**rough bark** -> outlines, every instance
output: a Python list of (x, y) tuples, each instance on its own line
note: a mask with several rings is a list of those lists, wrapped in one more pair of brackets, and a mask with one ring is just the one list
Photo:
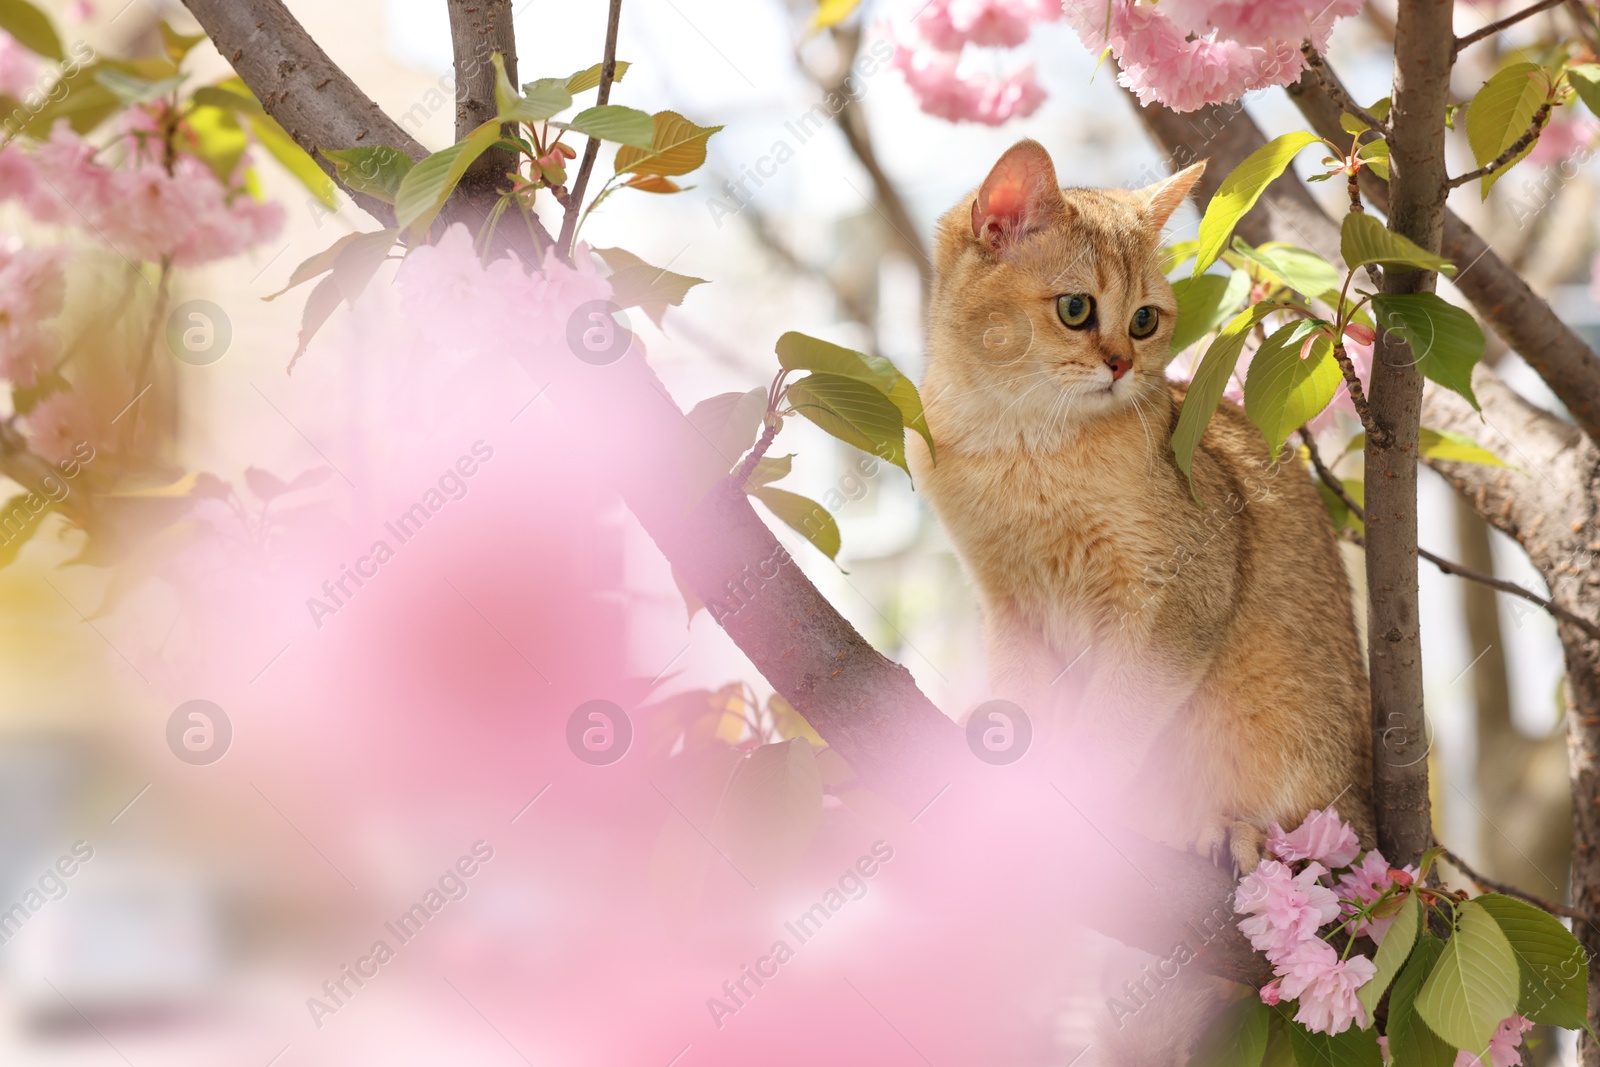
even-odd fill
[[(1536, 370), (1590, 438), (1600, 442), (1600, 357), (1563, 321), (1510, 264), (1490, 248), (1473, 229), (1447, 208), (1438, 251), (1456, 263), (1458, 270), (1452, 281), (1473, 305), (1484, 322)], [(1316, 132), (1336, 144), (1348, 144), (1351, 137), (1339, 127), (1339, 115), (1348, 96), (1331, 69), (1318, 63), (1287, 90)], [(1391, 186), (1367, 170), (1362, 172), (1361, 191), (1380, 211), (1388, 212)]]
[[(511, 85), (518, 85), (517, 62), (512, 0), (447, 0), (454, 55), (456, 106), (455, 135), (458, 141), (498, 113), (495, 89), (497, 76), (491, 58), (500, 53)], [(480, 187), (493, 194), (507, 186), (505, 175), (516, 167), (517, 155), (509, 149), (495, 147), (488, 150), (464, 173), (461, 185), (469, 189)]]

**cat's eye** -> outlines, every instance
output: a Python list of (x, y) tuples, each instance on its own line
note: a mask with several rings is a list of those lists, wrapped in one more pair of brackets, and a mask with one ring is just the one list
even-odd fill
[(1159, 309), (1149, 306), (1145, 306), (1136, 310), (1130, 323), (1129, 331), (1131, 336), (1137, 339), (1147, 338), (1155, 332), (1159, 323)]
[(1057, 297), (1057, 307), (1058, 315), (1063, 323), (1070, 328), (1081, 329), (1090, 324), (1094, 313), (1094, 299), (1086, 294), (1067, 294)]

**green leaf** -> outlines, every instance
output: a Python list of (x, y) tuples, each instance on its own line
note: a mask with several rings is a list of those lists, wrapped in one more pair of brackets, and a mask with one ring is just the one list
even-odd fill
[(602, 140), (616, 142), (643, 150), (652, 149), (654, 130), (654, 118), (645, 112), (629, 107), (607, 104), (589, 108), (579, 113), (567, 123), (551, 123), (563, 129), (568, 129)]
[(886, 358), (859, 352), (790, 330), (780, 337), (775, 346), (780, 366), (787, 370), (830, 374), (865, 382), (888, 398), (901, 412), (903, 424), (919, 433), (927, 444), (930, 454), (934, 455), (934, 444), (927, 426), (920, 396), (913, 383)]
[(1422, 916), (1422, 909), (1416, 894), (1408, 892), (1393, 920), (1378, 946), (1374, 959), (1376, 973), (1358, 992), (1358, 998), (1367, 1011), (1369, 1019), (1373, 1016), (1382, 997), (1401, 970), (1416, 943)]
[(788, 476), (791, 471), (793, 458), (792, 454), (778, 457), (764, 456), (759, 459), (746, 481), (745, 486), (747, 491), (764, 486)]
[(878, 389), (862, 381), (833, 374), (814, 373), (788, 386), (785, 396), (793, 409), (838, 439), (893, 463), (909, 473), (905, 457), (903, 416), (899, 408)]
[(343, 295), (342, 288), (331, 275), (322, 279), (312, 291), (302, 312), (302, 324), (296, 348), (287, 368), (292, 372), (293, 366), (305, 352), (311, 340), (337, 308)]
[(1387, 1033), (1389, 1039), (1392, 1067), (1453, 1067), (1458, 1050), (1433, 1033), (1416, 1014), (1414, 1008), (1418, 993), (1444, 951), (1445, 943), (1424, 929), (1418, 938), (1408, 960), (1395, 980), (1390, 994)]
[(399, 226), (417, 237), (424, 235), (469, 166), (492, 144), (499, 138), (500, 123), (498, 119), (483, 123), (461, 141), (418, 162), (406, 173), (397, 189), (395, 200), (396, 219)]
[(1331, 291), (1338, 291), (1342, 273), (1325, 259), (1313, 252), (1285, 243), (1271, 242), (1258, 248), (1252, 248), (1240, 239), (1234, 238), (1234, 250), (1263, 269), (1273, 281), (1285, 285), (1309, 298), (1318, 298)]
[(1482, 1058), (1498, 1024), (1517, 1011), (1519, 992), (1517, 959), (1510, 943), (1492, 914), (1479, 903), (1468, 901), (1458, 906), (1456, 930), (1417, 996), (1414, 1007), (1417, 1015), (1432, 1031), (1448, 1043)]
[(180, 34), (175, 30), (163, 19), (158, 26), (166, 55), (176, 64), (180, 63), (194, 47), (208, 39), (205, 33), (190, 35)]
[(1591, 63), (1568, 67), (1566, 73), (1568, 83), (1594, 115), (1600, 116), (1600, 64)]
[(705, 162), (707, 139), (723, 127), (700, 127), (674, 111), (666, 110), (653, 115), (653, 134), (646, 149), (624, 144), (617, 152), (614, 166), (617, 173), (633, 173), (663, 176), (679, 176), (694, 170)]
[(820, 823), (822, 808), (822, 780), (810, 742), (798, 737), (778, 743), (759, 746), (736, 765), (721, 811), (730, 856), (736, 867), (759, 886), (788, 868), (806, 852)]
[[(1290, 434), (1321, 412), (1333, 398), (1343, 380), (1341, 369), (1333, 356), (1333, 345), (1326, 332), (1330, 325), (1313, 320), (1299, 320), (1274, 332), (1253, 356), (1243, 389), (1246, 413), (1267, 440), (1270, 454), (1277, 455)], [(1301, 352), (1305, 339), (1320, 330), (1324, 331), (1312, 341), (1310, 353), (1302, 360)]]
[(1163, 273), (1169, 273), (1184, 262), (1194, 257), (1198, 253), (1199, 244), (1198, 240), (1183, 240), (1166, 247), (1161, 250)]
[(1307, 146), (1320, 140), (1316, 135), (1305, 131), (1295, 131), (1278, 137), (1249, 155), (1223, 181), (1209, 203), (1199, 226), (1199, 248), (1193, 273), (1196, 277), (1204, 273), (1223, 251), (1236, 224), (1254, 205), (1267, 186), (1284, 172), (1294, 157)]
[(1509, 467), (1500, 458), (1465, 435), (1449, 431), (1441, 431), (1423, 427), (1420, 430), (1419, 453), (1423, 458), (1457, 462), (1464, 462), (1501, 467)]
[(1480, 328), (1471, 314), (1432, 293), (1380, 294), (1373, 298), (1374, 314), (1381, 325), (1406, 341), (1421, 373), (1429, 379), (1462, 395), (1478, 410), (1478, 405), (1471, 387), (1471, 371), (1484, 354), (1484, 338)]
[[(569, 77), (565, 84), (566, 91), (573, 95), (599, 86), (604, 63), (597, 63), (592, 66)], [(628, 61), (618, 60), (614, 63), (613, 83), (620, 82), (631, 65)]]
[(804, 536), (831, 560), (835, 560), (841, 546), (841, 536), (836, 520), (820, 503), (795, 493), (769, 486), (759, 486), (752, 488), (747, 486), (747, 492), (767, 506), (780, 520)]
[(767, 396), (765, 389), (753, 389), (747, 392), (731, 392), (719, 394), (696, 404), (687, 415), (688, 420), (718, 453), (716, 477), (722, 477), (751, 448), (765, 416)]
[(238, 170), (238, 165), (249, 145), (249, 140), (234, 114), (217, 107), (198, 105), (191, 109), (186, 118), (187, 127), (194, 137), (193, 153), (205, 163), (221, 184), (231, 185)]
[(1204, 274), (1171, 282), (1178, 308), (1168, 359), (1176, 356), (1231, 317), (1249, 293), (1250, 279), (1244, 271), (1234, 271), (1230, 275)]
[[(1530, 128), (1534, 115), (1549, 96), (1551, 86), (1548, 75), (1536, 64), (1524, 62), (1509, 64), (1488, 80), (1467, 106), (1466, 132), (1476, 163), (1481, 167), (1494, 160)], [(1493, 184), (1534, 147), (1531, 143), (1505, 166), (1481, 179), (1481, 194), (1486, 199)]]
[(1268, 1038), (1261, 1067), (1297, 1067), (1294, 1055), (1294, 1050), (1289, 1035), (1289, 1030), (1293, 1024), (1283, 1012), (1275, 1009), (1270, 1014)]
[(1339, 123), (1342, 129), (1353, 136), (1358, 136), (1371, 128), (1366, 122), (1354, 115), (1347, 113), (1341, 113), (1339, 117)]
[(1253, 988), (1239, 994), (1218, 1016), (1202, 1037), (1189, 1059), (1187, 1067), (1261, 1067), (1266, 1051), (1272, 1013)]
[(330, 208), (337, 207), (338, 203), (333, 183), (316, 162), (275, 119), (268, 115), (241, 79), (234, 77), (217, 84), (200, 88), (194, 94), (194, 102), (232, 111), (244, 117), (258, 143), (323, 203)]
[(1366, 162), (1369, 168), (1381, 178), (1387, 181), (1390, 177), (1390, 147), (1387, 140), (1376, 140), (1363, 145), (1358, 151), (1357, 156)]
[(666, 306), (680, 306), (687, 292), (695, 285), (704, 284), (705, 280), (656, 268), (619, 247), (594, 250), (612, 271), (608, 279), (613, 292), (612, 300), (620, 307), (639, 306), (659, 328)]
[(1375, 1031), (1359, 1029), (1353, 1026), (1339, 1034), (1311, 1033), (1292, 1021), (1287, 1024), (1288, 1032), (1296, 1063), (1305, 1067), (1384, 1067)]
[(283, 288), (263, 298), (266, 302), (273, 300), (284, 293), (311, 279), (331, 270), (340, 252), (351, 243), (362, 237), (362, 233), (351, 233), (342, 236), (326, 249), (313, 255), (297, 266), (291, 274), (289, 281)]
[(60, 39), (49, 17), (35, 5), (24, 0), (0, 0), (0, 29), (16, 39), (19, 44), (38, 55), (57, 62), (63, 61), (65, 56)]
[(111, 67), (103, 67), (95, 72), (95, 80), (113, 94), (126, 107), (149, 102), (170, 93), (184, 81), (183, 76), (175, 76), (157, 80), (144, 79)]
[(414, 165), (411, 159), (403, 152), (387, 146), (367, 146), (344, 149), (318, 148), (319, 152), (333, 164), (337, 179), (353, 192), (366, 194), (393, 205), (401, 182)]
[(1210, 345), (1187, 390), (1171, 441), (1175, 461), (1190, 483), (1191, 493), (1195, 494), (1191, 467), (1194, 453), (1220, 401), (1251, 329), (1268, 314), (1279, 309), (1278, 304), (1262, 303), (1246, 309), (1234, 317)]
[(1473, 900), (1491, 916), (1507, 939), (1516, 958), (1521, 982), (1516, 1012), (1538, 1023), (1571, 1029), (1587, 1028), (1588, 961), (1580, 943), (1555, 917), (1521, 900), (1498, 894), (1485, 894)]
[(1346, 215), (1341, 231), (1341, 254), (1349, 271), (1368, 264), (1380, 264), (1384, 266), (1430, 270), (1453, 276), (1456, 267), (1449, 260), (1421, 248), (1407, 238), (1392, 232), (1369, 214), (1352, 212)]
[(523, 84), (523, 101), (516, 107), (514, 115), (504, 117), (506, 121), (541, 122), (571, 106), (572, 102), (571, 95), (564, 80), (557, 78), (543, 78)]
[(332, 276), (348, 306), (352, 307), (386, 259), (399, 235), (399, 230), (391, 228), (357, 235), (355, 239), (340, 249), (332, 263)]
[(109, 68), (134, 69), (132, 64), (121, 64), (114, 60), (86, 65), (55, 83), (43, 108), (25, 121), (19, 131), (22, 135), (43, 139), (59, 119), (66, 119), (73, 130), (81, 135), (89, 132), (112, 115), (122, 111), (121, 101), (108, 89), (95, 79), (97, 72)]

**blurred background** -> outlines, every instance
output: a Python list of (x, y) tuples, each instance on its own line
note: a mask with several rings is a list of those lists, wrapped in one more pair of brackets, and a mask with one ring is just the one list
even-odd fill
[[(596, 693), (593, 678), (642, 679), (630, 700), (710, 690), (736, 715), (768, 705), (769, 688), (704, 612), (689, 617), (666, 564), (631, 517), (564, 449), (560, 413), (520, 368), (487, 366), (466, 350), (423, 360), (384, 293), (336, 315), (289, 377), (305, 290), (268, 302), (300, 260), (373, 222), (345, 198), (335, 212), (269, 163), (260, 180), (288, 210), (282, 235), (244, 255), (178, 275), (172, 301), (211, 300), (232, 325), (226, 357), (205, 367), (170, 362), (149, 400), (168, 460), (251, 490), (238, 536), (174, 576), (161, 556), (139, 564), (141, 581), (71, 562), (84, 544), (52, 518), (0, 576), (0, 1063), (28, 1064), (622, 1063), (616, 1034), (562, 1032), (562, 1018), (585, 1018), (581, 990), (605, 989), (629, 1020), (684, 1017), (686, 1034), (705, 1030), (702, 1002), (736, 966), (731, 962), (673, 999), (629, 978), (626, 926), (590, 970), (562, 930), (605, 906), (603, 885), (640, 876), (604, 848), (618, 796), (551, 768), (571, 761), (558, 738), (569, 709), (594, 696), (630, 703), (623, 683)], [(802, 141), (792, 131), (852, 61), (857, 32), (806, 34), (809, 2), (646, 0), (625, 4), (617, 55), (634, 63), (612, 101), (723, 126), (691, 191), (673, 197), (612, 196), (587, 224), (584, 238), (706, 280), (657, 326), (633, 323), (678, 405), (767, 384), (777, 335), (792, 329), (886, 356), (920, 380), (924, 259), (931, 227), (1017, 138), (1041, 140), (1065, 185), (1145, 185), (1164, 170), (1125, 93), (1063, 23), (1042, 23), (1020, 50), (970, 50), (964, 62), (996, 74), (1033, 62), (1048, 97), (1033, 115), (994, 128), (924, 115), (899, 72), (885, 64), (859, 83), (858, 103)], [(1550, 619), (1525, 603), (1423, 568), (1424, 642), (1438, 834), (1485, 874), (1561, 900), (1570, 841), (1559, 648)], [(909, 670), (937, 705), (958, 718), (986, 696), (976, 606), (950, 547), (902, 471), (860, 475), (854, 452), (793, 419), (774, 450), (797, 455), (789, 487), (830, 505), (843, 535), (837, 565), (775, 523), (800, 566), (870, 641)], [(1518, 170), (1487, 203), (1462, 188), (1451, 203), (1592, 341), (1600, 341), (1590, 270), (1597, 244), (1594, 129), (1583, 127)], [(437, 0), (290, 1), (289, 7), (336, 63), (430, 149), (453, 141), (448, 20)], [(480, 457), (465, 491), (335, 614), (308, 622), (305, 602), (464, 456)], [(521, 78), (561, 76), (600, 60), (605, 4), (520, 4), (517, 22)], [(1544, 591), (1522, 554), (1424, 472), (1421, 543), (1466, 565)], [(164, 0), (50, 3), (64, 35), (116, 55), (157, 52), (159, 21), (198, 33), (182, 5)], [(1392, 24), (1382, 1), (1337, 28), (1330, 58), (1362, 101), (1388, 93)], [(469, 856), (478, 869), (412, 947), (383, 929)], [(1028, 1009), (1060, 1018), (1058, 1041), (1004, 1062), (1069, 1062), (1083, 1005), (1048, 1003)], [(68, 316), (87, 316), (114, 283), (90, 250), (71, 276)], [(868, 0), (853, 26), (868, 47), (910, 20), (913, 0)], [(1246, 101), (1268, 137), (1303, 125), (1280, 89)], [(750, 175), (782, 140), (794, 150), (730, 215), (724, 182)], [(1558, 406), (1514, 352), (1498, 353), (1498, 369), (1536, 403)], [(170, 737), (215, 730), (215, 762), (186, 761)], [(381, 938), (398, 950), (364, 985), (345, 979)], [(633, 1063), (722, 1062), (673, 1041)], [(1488, 48), (1459, 67), (1463, 96), (1494, 68)], [(1463, 30), (1501, 13), (1487, 3), (1456, 6)], [(227, 69), (205, 43), (189, 62), (207, 78)], [(4, 909), (35, 892), (47, 902), (6, 925)], [(40, 229), (8, 206), (7, 231), (33, 241)], [(844, 832), (831, 844), (847, 864), (860, 849)], [(1198, 218), (1186, 208), (1171, 237), (1191, 237)]]

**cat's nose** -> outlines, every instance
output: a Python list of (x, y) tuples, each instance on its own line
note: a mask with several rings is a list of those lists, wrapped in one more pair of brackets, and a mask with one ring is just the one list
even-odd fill
[(1118, 354), (1107, 357), (1105, 362), (1111, 372), (1114, 381), (1119, 380), (1132, 368), (1132, 361), (1128, 356)]

